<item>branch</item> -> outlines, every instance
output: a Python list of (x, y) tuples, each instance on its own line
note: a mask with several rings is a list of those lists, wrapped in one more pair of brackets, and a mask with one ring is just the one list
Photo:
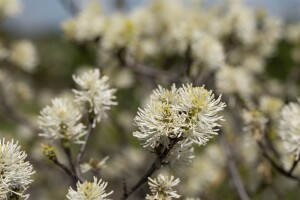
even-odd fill
[(83, 156), (86, 150), (87, 144), (92, 132), (93, 126), (94, 117), (90, 117), (92, 116), (90, 115), (87, 117), (89, 118), (88, 123), (88, 127), (87, 134), (85, 136), (84, 142), (81, 146), (79, 151), (77, 155), (75, 166), (76, 170), (76, 175), (79, 179), (83, 180), (82, 176), (81, 175), (80, 165), (82, 161)]
[(262, 142), (260, 141), (258, 141), (258, 145), (260, 148), (264, 157), (266, 158), (275, 170), (286, 177), (296, 181), (300, 182), (300, 178), (296, 176), (292, 175), (292, 173), (296, 166), (299, 161), (298, 159), (295, 163), (294, 161), (294, 163), (290, 170), (286, 170), (279, 164), (267, 153), (265, 148)]
[(226, 139), (224, 133), (221, 132), (220, 135), (219, 140), (226, 156), (227, 160), (227, 165), (229, 173), (233, 182), (234, 188), (235, 188), (240, 200), (250, 200), (250, 199), (245, 189), (244, 185), (237, 168), (236, 164), (234, 160), (233, 154), (227, 140)]
[[(75, 182), (75, 183), (79, 180), (77, 176), (67, 167), (63, 164), (61, 163), (56, 159), (52, 159), (51, 161), (57, 166), (60, 168), (71, 177), (72, 177)], [(81, 179), (80, 181), (82, 181)]]
[(121, 200), (125, 200), (126, 199), (139, 188), (146, 182), (147, 182), (148, 178), (149, 177), (164, 164), (164, 160), (167, 156), (168, 154), (174, 146), (178, 141), (178, 140), (174, 139), (176, 140), (172, 140), (169, 148), (165, 150), (164, 151), (161, 155), (157, 155), (157, 157), (154, 161), (151, 166), (148, 170), (140, 179), (137, 183), (128, 190), (126, 190), (128, 189), (124, 190), (123, 198), (122, 196)]

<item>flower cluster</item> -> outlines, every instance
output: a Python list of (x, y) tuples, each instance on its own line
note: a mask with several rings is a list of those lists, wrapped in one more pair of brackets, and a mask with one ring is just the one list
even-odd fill
[(82, 143), (81, 138), (87, 133), (86, 126), (80, 122), (82, 117), (82, 110), (76, 104), (84, 105), (88, 104), (89, 113), (92, 120), (92, 126), (95, 127), (97, 121), (99, 122), (102, 116), (105, 116), (107, 110), (109, 110), (111, 105), (116, 105), (116, 102), (113, 101), (115, 98), (114, 94), (116, 90), (114, 89), (110, 89), (108, 83), (108, 77), (105, 76), (100, 79), (100, 71), (96, 69), (84, 73), (80, 76), (73, 76), (76, 83), (80, 86), (80, 90), (73, 90), (75, 95), (75, 99), (57, 98), (52, 100), (52, 106), (46, 106), (41, 112), (39, 118), (39, 126), (42, 131), (41, 136), (54, 140), (61, 139), (73, 142), (74, 143)]
[(173, 187), (178, 185), (180, 181), (179, 178), (175, 179), (174, 176), (167, 176), (160, 174), (159, 175), (156, 179), (154, 179), (148, 178), (149, 182), (148, 183), (152, 194), (146, 196), (146, 200), (170, 200), (173, 198), (180, 198), (180, 195), (178, 195), (176, 190), (173, 189)]
[(95, 176), (93, 182), (88, 182), (86, 181), (82, 183), (78, 182), (77, 185), (77, 189), (76, 191), (71, 188), (70, 188), (68, 192), (67, 197), (70, 200), (110, 200), (105, 197), (107, 197), (113, 193), (113, 191), (106, 193), (105, 188), (106, 190), (107, 184), (108, 183), (101, 180), (102, 179), (98, 180)]
[(80, 88), (80, 90), (73, 90), (75, 97), (75, 101), (80, 103), (84, 105), (87, 103), (89, 107), (89, 112), (96, 116), (92, 126), (95, 126), (97, 120), (99, 123), (102, 117), (102, 116), (106, 116), (106, 111), (109, 110), (112, 105), (118, 104), (114, 101), (116, 97), (115, 96), (116, 89), (111, 89), (108, 83), (107, 83), (109, 78), (106, 76), (100, 77), (100, 71), (97, 69), (93, 70), (86, 72), (79, 76), (73, 76), (74, 80)]
[(214, 94), (203, 87), (193, 87), (190, 83), (179, 88), (173, 85), (170, 90), (163, 88), (160, 86), (154, 91), (150, 98), (150, 102), (145, 109), (139, 109), (139, 110), (135, 119), (135, 123), (139, 129), (138, 131), (134, 132), (134, 136), (143, 142), (143, 146), (153, 150), (160, 146), (161, 146), (167, 149), (173, 139), (189, 141), (203, 146), (212, 136), (217, 134), (218, 121), (222, 120), (222, 116), (217, 115), (219, 111), (223, 110), (225, 104), (221, 102), (221, 95), (216, 99), (214, 98)]
[(18, 199), (21, 197), (27, 198), (29, 196), (24, 194), (25, 191), (28, 187), (33, 181), (31, 177), (34, 173), (32, 166), (28, 161), (24, 161), (27, 156), (27, 154), (23, 151), (20, 150), (20, 147), (17, 142), (11, 141), (6, 141), (3, 138), (0, 142), (0, 199)]

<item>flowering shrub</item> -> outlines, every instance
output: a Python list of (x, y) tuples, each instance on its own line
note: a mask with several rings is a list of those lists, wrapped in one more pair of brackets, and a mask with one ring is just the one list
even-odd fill
[[(300, 113), (299, 98), (300, 23), (287, 24), (269, 15), (265, 11), (251, 9), (238, 0), (225, 1), (208, 8), (197, 1), (163, 0), (154, 0), (143, 6), (127, 12), (107, 12), (102, 4), (92, 2), (81, 8), (72, 0), (73, 16), (62, 23), (63, 41), (32, 41), (1, 35), (0, 48), (0, 132), (0, 200), (27, 199), (66, 199), (75, 200), (134, 199), (162, 200), (181, 199), (262, 199), (265, 195), (269, 199), (292, 199), (297, 198), (300, 173), (298, 164), (300, 160)], [(22, 8), (20, 0), (0, 0), (0, 19), (12, 16)]]

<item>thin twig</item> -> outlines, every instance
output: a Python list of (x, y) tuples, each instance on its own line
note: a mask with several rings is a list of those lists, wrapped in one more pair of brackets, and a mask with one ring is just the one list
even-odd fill
[(292, 179), (296, 181), (300, 182), (300, 178), (291, 174), (290, 171), (292, 172), (296, 166), (296, 164), (292, 166), (292, 168), (288, 171), (284, 169), (281, 165), (277, 164), (277, 162), (267, 153), (263, 144), (261, 141), (258, 141), (258, 145), (260, 148), (264, 157), (265, 157), (274, 168), (277, 171), (281, 174), (288, 178)]
[(222, 146), (227, 159), (227, 165), (229, 173), (233, 182), (234, 187), (236, 190), (240, 200), (248, 200), (250, 199), (246, 191), (242, 180), (239, 173), (230, 147), (225, 137), (224, 133), (220, 133), (219, 142), (220, 140), (221, 146)]
[(164, 160), (168, 155), (171, 150), (174, 146), (179, 140), (175, 139), (176, 140), (172, 140), (170, 145), (169, 148), (165, 149), (163, 153), (161, 155), (157, 155), (157, 157), (152, 164), (146, 173), (141, 177), (137, 183), (128, 190), (126, 192), (124, 189), (124, 193), (121, 199), (121, 200), (125, 200), (126, 199), (139, 188), (146, 182), (147, 182), (148, 178), (149, 177), (164, 164)]
[(94, 118), (89, 116), (88, 119), (89, 117), (88, 123), (88, 127), (87, 134), (85, 136), (84, 142), (81, 146), (79, 152), (78, 152), (75, 164), (76, 171), (76, 175), (79, 179), (83, 180), (82, 176), (81, 175), (80, 165), (82, 161), (83, 156), (86, 150), (88, 141), (91, 135), (93, 127), (93, 122)]
[(66, 166), (58, 161), (57, 159), (54, 159), (50, 161), (54, 162), (53, 163), (64, 171), (71, 177), (73, 178), (74, 182), (77, 182), (78, 181), (78, 177)]

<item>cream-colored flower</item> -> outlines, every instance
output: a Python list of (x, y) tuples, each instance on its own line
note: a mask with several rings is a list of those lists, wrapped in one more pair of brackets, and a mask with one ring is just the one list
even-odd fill
[(102, 181), (101, 178), (99, 181), (95, 176), (93, 182), (90, 182), (86, 181), (82, 183), (78, 182), (77, 185), (77, 189), (76, 191), (74, 190), (70, 187), (68, 192), (67, 197), (70, 200), (110, 200), (106, 198), (114, 192), (112, 191), (108, 193), (107, 194), (105, 190), (107, 186), (107, 182)]
[(166, 176), (162, 174), (158, 174), (160, 175), (155, 179), (148, 178), (149, 182), (148, 183), (152, 194), (151, 195), (147, 195), (146, 198), (148, 200), (170, 200), (173, 198), (180, 198), (180, 195), (178, 195), (176, 190), (175, 190), (172, 188), (178, 185), (180, 181), (178, 177), (176, 180), (174, 176)]
[(0, 142), (0, 199), (18, 199), (21, 197), (27, 199), (29, 195), (25, 195), (24, 192), (33, 181), (31, 177), (34, 173), (32, 165), (27, 161), (25, 161), (27, 154), (23, 151), (21, 151), (18, 142), (10, 141), (6, 141), (3, 138)]
[(81, 117), (81, 114), (77, 107), (72, 102), (67, 99), (63, 99), (57, 98), (52, 100), (52, 106), (46, 106), (41, 112), (39, 119), (39, 125), (42, 131), (39, 135), (46, 138), (53, 140), (60, 139), (68, 140), (75, 143), (82, 143), (81, 138), (83, 136), (87, 133), (86, 128), (80, 121)]
[(80, 103), (84, 106), (87, 102), (89, 106), (89, 112), (95, 116), (94, 118), (93, 127), (95, 127), (97, 121), (100, 122), (101, 118), (106, 116), (106, 111), (110, 109), (112, 105), (116, 105), (118, 104), (114, 101), (116, 97), (115, 96), (116, 89), (111, 89), (108, 83), (107, 83), (109, 78), (106, 76), (100, 77), (100, 72), (98, 68), (94, 70), (90, 70), (86, 72), (79, 76), (73, 76), (74, 81), (76, 82), (79, 87), (79, 90), (73, 90), (75, 97), (75, 101)]

